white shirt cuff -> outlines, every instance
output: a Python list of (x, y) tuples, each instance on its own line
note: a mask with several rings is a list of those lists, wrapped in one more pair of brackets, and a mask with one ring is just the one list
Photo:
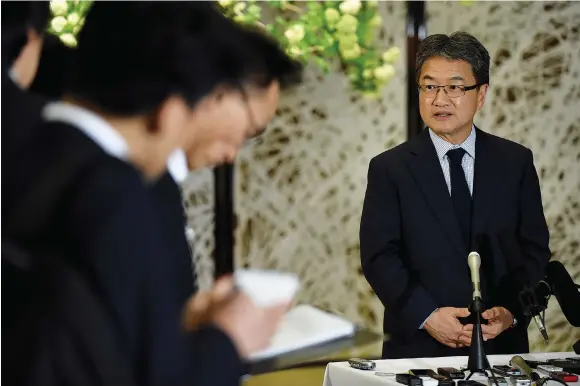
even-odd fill
[(438, 308), (436, 308), (425, 320), (419, 327), (419, 329), (424, 329), (424, 327), (426, 323), (429, 318), (434, 312), (438, 310)]

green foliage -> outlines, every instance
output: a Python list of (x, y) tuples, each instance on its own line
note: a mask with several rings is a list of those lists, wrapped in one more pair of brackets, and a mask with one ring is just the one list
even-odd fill
[[(245, 1), (217, 0), (225, 15), (240, 23), (261, 26), (282, 44), (287, 53), (306, 64), (312, 63), (326, 73), (332, 69), (340, 69), (345, 72), (353, 88), (370, 97), (378, 96), (379, 91), (391, 80), (395, 73), (393, 65), (400, 57), (400, 50), (395, 46), (384, 52), (380, 51), (374, 46), (376, 34), (383, 23), (377, 9), (377, 1), (345, 0), (341, 2), (337, 1)], [(91, 4), (90, 1), (51, 0), (51, 7), (53, 18), (48, 32), (58, 35), (65, 44), (76, 46), (76, 35), (84, 23), (84, 17)]]

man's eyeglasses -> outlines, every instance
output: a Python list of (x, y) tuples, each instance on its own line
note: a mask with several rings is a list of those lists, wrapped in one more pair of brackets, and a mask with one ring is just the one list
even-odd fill
[(479, 84), (470, 86), (452, 85), (418, 85), (418, 90), (424, 94), (425, 96), (434, 97), (439, 93), (439, 89), (443, 89), (448, 97), (455, 98), (464, 96), (467, 91), (473, 90), (482, 85)]

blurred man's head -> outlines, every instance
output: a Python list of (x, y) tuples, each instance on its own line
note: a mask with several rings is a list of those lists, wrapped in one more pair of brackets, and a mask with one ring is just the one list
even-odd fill
[(422, 43), (417, 56), (416, 78), (419, 89), (419, 102), (421, 116), (426, 125), (439, 135), (453, 142), (464, 140), (470, 133), (475, 113), (483, 107), (489, 82), (490, 55), (478, 40), (469, 34), (461, 32), (457, 32), (448, 36), (440, 34), (428, 36)]
[(76, 72), (69, 94), (76, 101), (98, 112), (127, 136), (140, 136), (141, 146), (148, 155), (149, 174), (156, 175), (163, 171), (169, 154), (176, 149), (183, 149), (187, 155), (191, 169), (232, 161), (245, 140), (262, 130), (274, 115), (281, 86), (286, 86), (300, 74), (301, 66), (287, 57), (276, 44), (260, 33), (243, 28), (227, 19), (208, 2), (95, 2), (87, 17), (79, 37)]
[(1, 7), (2, 33), (2, 42), (3, 70), (10, 70), (15, 82), (24, 88), (28, 88), (35, 77), (42, 48), (44, 32), (48, 24), (50, 11), (48, 1), (11, 1), (2, 3)]

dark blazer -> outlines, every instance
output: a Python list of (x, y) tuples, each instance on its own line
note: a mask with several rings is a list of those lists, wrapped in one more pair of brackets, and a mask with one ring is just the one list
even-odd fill
[[(375, 157), (370, 162), (367, 187), (360, 229), (361, 262), (364, 275), (385, 307), (384, 330), (391, 338), (383, 345), (383, 358), (398, 358), (467, 355), (466, 349), (452, 349), (439, 343), (419, 327), (437, 307), (468, 307), (473, 291), (467, 263), (468, 248), (463, 242), (441, 166), (429, 134), (426, 130), (417, 137)], [(525, 352), (529, 350), (525, 320), (516, 295), (526, 282), (535, 282), (542, 277), (544, 268), (550, 258), (549, 235), (543, 211), (539, 183), (531, 151), (520, 145), (476, 129), (475, 169), (473, 199), (472, 247), (481, 254), (482, 264), (481, 269), (483, 297), (487, 307), (504, 306), (520, 321), (519, 326), (505, 331), (495, 339), (486, 342), (487, 354)]]
[[(3, 237), (9, 237), (19, 245), (34, 247), (39, 245), (53, 249), (84, 271), (110, 312), (122, 337), (122, 343), (138, 377), (138, 385), (238, 385), (243, 366), (231, 340), (219, 330), (209, 326), (194, 334), (182, 333), (180, 321), (183, 306), (193, 291), (190, 258), (186, 260), (176, 257), (171, 241), (178, 241), (181, 246), (186, 245), (183, 223), (183, 211), (179, 222), (168, 224), (160, 220), (160, 207), (139, 172), (129, 164), (107, 155), (93, 142), (77, 129), (61, 123), (50, 123), (40, 126), (37, 139), (29, 150), (31, 156), (22, 160), (21, 171), (26, 173), (26, 179), (15, 182), (11, 190), (17, 196), (23, 196), (30, 187), (27, 181), (38, 181), (51, 164), (67, 158), (67, 149), (98, 155), (96, 161), (83, 172), (82, 177), (68, 194), (56, 203), (53, 212), (55, 217), (43, 216), (51, 220), (46, 224), (34, 225), (39, 219), (35, 215), (20, 221), (21, 228), (3, 229)], [(12, 219), (19, 214), (9, 210), (7, 214)], [(177, 205), (170, 209), (177, 213)]]
[(3, 72), (1, 89), (3, 97), (2, 100), (2, 116), (1, 120), (2, 142), (1, 148), (2, 152), (2, 175), (4, 180), (4, 171), (12, 169), (13, 163), (9, 160), (12, 160), (18, 150), (22, 149), (33, 136), (35, 126), (41, 121), (41, 112), (46, 100), (39, 96), (25, 91), (20, 88)]

